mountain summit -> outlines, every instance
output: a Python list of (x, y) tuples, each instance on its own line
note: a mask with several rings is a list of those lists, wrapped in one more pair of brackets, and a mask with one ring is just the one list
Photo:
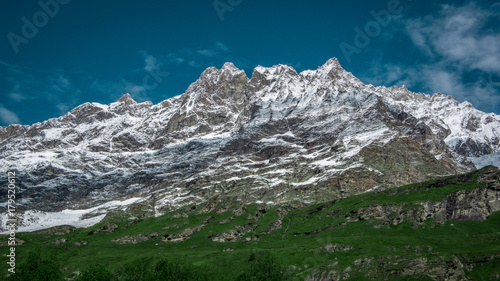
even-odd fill
[(460, 103), (450, 96), (413, 93), (404, 87), (377, 87), (366, 85), (341, 67), (337, 59), (331, 59), (315, 70), (308, 70), (298, 73), (290, 66), (256, 67), (250, 77), (229, 62), (220, 69), (209, 67), (183, 94), (154, 105), (150, 102), (136, 103), (128, 93), (112, 104), (85, 103), (63, 116), (30, 126), (13, 125), (0, 128), (0, 165), (4, 181), (7, 171), (16, 171), (19, 179), (18, 208), (22, 210), (60, 211), (69, 208), (95, 210), (113, 200), (133, 198), (126, 202), (151, 202), (154, 213), (159, 214), (179, 206), (206, 201), (214, 197), (273, 204), (305, 204), (345, 197), (375, 189), (381, 189), (429, 179), (438, 176), (461, 173), (477, 168), (467, 157), (481, 157), (497, 152), (499, 147), (500, 117), (477, 110), (469, 102)]

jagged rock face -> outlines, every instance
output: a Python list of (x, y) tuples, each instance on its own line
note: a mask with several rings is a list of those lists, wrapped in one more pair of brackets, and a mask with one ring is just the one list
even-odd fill
[(500, 145), (499, 141), (500, 131), (500, 117), (492, 113), (487, 114), (476, 109), (468, 102), (459, 103), (454, 97), (443, 95), (439, 93), (432, 96), (418, 93), (411, 93), (406, 87), (398, 88), (394, 87), (390, 88), (380, 87), (373, 89), (385, 102), (410, 114), (430, 127), (434, 133), (448, 145), (453, 150), (462, 155), (470, 157), (476, 157), (492, 153), (497, 151)]
[[(404, 88), (385, 88), (366, 85), (342, 68), (335, 58), (317, 69), (298, 73), (291, 67), (280, 65), (268, 68), (258, 67), (254, 70), (251, 79), (229, 62), (220, 69), (209, 68), (181, 95), (154, 105), (150, 102), (137, 103), (128, 94), (108, 105), (87, 103), (76, 108), (64, 116), (29, 126), (0, 127), (0, 160), (2, 172), (17, 170), (19, 189), (18, 208), (54, 211), (66, 208), (87, 208), (110, 200), (133, 196), (150, 197), (156, 202), (158, 210), (165, 211), (180, 205), (205, 201), (215, 195), (251, 202), (281, 202), (298, 200), (306, 203), (329, 200), (363, 192), (372, 188), (385, 188), (427, 179), (440, 175), (461, 173), (475, 168), (463, 155), (478, 155), (498, 150), (499, 116), (480, 112), (468, 105), (443, 96), (433, 97), (412, 93)], [(452, 120), (463, 120), (459, 125)]]

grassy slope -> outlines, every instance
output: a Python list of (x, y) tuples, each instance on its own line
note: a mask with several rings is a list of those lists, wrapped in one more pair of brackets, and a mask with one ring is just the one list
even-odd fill
[[(58, 236), (36, 233), (18, 233), (17, 237), (28, 242), (16, 247), (18, 261), (22, 261), (30, 250), (41, 250), (46, 256), (55, 255), (65, 267), (64, 274), (69, 276), (74, 272), (96, 264), (106, 264), (112, 269), (118, 269), (121, 265), (141, 258), (166, 259), (184, 259), (196, 265), (210, 265), (226, 272), (227, 280), (231, 280), (241, 272), (252, 252), (271, 251), (293, 272), (293, 276), (302, 279), (317, 269), (328, 271), (334, 270), (343, 276), (358, 280), (368, 277), (376, 279), (407, 280), (400, 276), (404, 270), (415, 267), (414, 261), (421, 258), (438, 267), (444, 264), (460, 264), (473, 266), (463, 272), (475, 280), (483, 280), (500, 273), (500, 213), (494, 213), (484, 222), (471, 221), (465, 222), (448, 221), (442, 225), (429, 220), (417, 227), (409, 221), (377, 228), (379, 220), (373, 219), (348, 222), (347, 216), (363, 207), (375, 204), (387, 205), (404, 204), (405, 208), (416, 208), (414, 201), (441, 201), (449, 194), (461, 189), (484, 188), (484, 184), (476, 183), (478, 171), (467, 177), (448, 177), (444, 186), (436, 188), (444, 180), (437, 180), (405, 186), (380, 192), (366, 193), (335, 202), (328, 202), (289, 211), (282, 219), (284, 225), (276, 231), (265, 233), (278, 218), (277, 206), (266, 210), (265, 215), (255, 218), (259, 205), (248, 205), (246, 212), (231, 221), (221, 225), (216, 222), (234, 215), (231, 211), (220, 213), (212, 212), (200, 214), (201, 206), (190, 212), (188, 218), (170, 219), (174, 214), (186, 212), (182, 209), (157, 218), (145, 219), (127, 228), (128, 220), (114, 221), (120, 227), (112, 233), (100, 232), (93, 235), (87, 235), (91, 230), (101, 228), (105, 222), (86, 229), (78, 229), (71, 233)], [(216, 243), (207, 237), (248, 223), (258, 223), (255, 232), (247, 233), (236, 242)], [(189, 227), (196, 227), (211, 216), (216, 218), (184, 242), (162, 242), (161, 237), (166, 234), (179, 232)], [(120, 245), (110, 242), (115, 238), (142, 233), (147, 234), (159, 231), (159, 236), (141, 243)], [(336, 244), (349, 250), (331, 252), (321, 248), (328, 244)], [(67, 238), (68, 242), (59, 245), (43, 244), (61, 238)], [(427, 280), (426, 275), (412, 275), (411, 280)], [(243, 242), (245, 237), (255, 237), (259, 239), (247, 243)], [(1, 262), (0, 267), (2, 274), (7, 270), (6, 262)], [(8, 247), (0, 247), (1, 254), (8, 254)], [(87, 245), (76, 246), (74, 242), (88, 241)], [(223, 251), (231, 247), (234, 251)]]

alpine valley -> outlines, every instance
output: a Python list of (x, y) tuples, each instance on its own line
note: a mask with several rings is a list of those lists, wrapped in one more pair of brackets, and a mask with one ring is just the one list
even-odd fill
[[(234, 254), (234, 267), (252, 252), (249, 245), (282, 253), (289, 273), (297, 280), (337, 280), (363, 278), (378, 280), (419, 276), (417, 280), (456, 280), (489, 274), (486, 278), (500, 278), (500, 272), (492, 271), (500, 262), (498, 217), (500, 208), (500, 173), (494, 165), (500, 164), (500, 116), (475, 109), (472, 104), (439, 93), (432, 95), (411, 92), (405, 87), (377, 87), (365, 84), (348, 72), (333, 58), (316, 69), (298, 73), (290, 66), (256, 67), (250, 78), (230, 62), (220, 68), (210, 67), (183, 94), (154, 105), (150, 102), (136, 103), (128, 93), (112, 104), (85, 103), (61, 117), (30, 125), (0, 126), (0, 182), (8, 183), (8, 171), (16, 174), (16, 217), (20, 247), (37, 245), (54, 253), (68, 252), (66, 258), (72, 266), (63, 270), (66, 275), (90, 263), (91, 251), (103, 252), (95, 260), (106, 262), (120, 257), (126, 259), (117, 247), (134, 247), (140, 257), (167, 248), (170, 255), (189, 255), (195, 263), (227, 264)], [(8, 235), (7, 188), (0, 190), (0, 230)], [(305, 261), (294, 255), (303, 250), (311, 260)], [(461, 245), (454, 247), (452, 241), (438, 240), (447, 235)], [(225, 277), (236, 277), (238, 268)], [(466, 248), (468, 241), (475, 241), (474, 247)]]

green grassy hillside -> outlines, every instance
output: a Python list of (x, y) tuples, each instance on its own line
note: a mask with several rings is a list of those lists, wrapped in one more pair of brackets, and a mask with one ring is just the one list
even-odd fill
[[(475, 172), (410, 185), (378, 192), (369, 192), (334, 202), (327, 202), (299, 208), (300, 204), (294, 201), (279, 207), (228, 201), (220, 202), (215, 198), (202, 205), (184, 207), (161, 217), (141, 219), (137, 214), (125, 213), (110, 214), (99, 224), (87, 229), (75, 229), (71, 227), (61, 227), (30, 233), (18, 233), (17, 237), (25, 244), (16, 246), (17, 269), (21, 271), (29, 253), (40, 253), (42, 258), (57, 262), (64, 277), (75, 278), (79, 272), (97, 264), (118, 280), (145, 280), (125, 277), (140, 270), (139, 265), (150, 268), (143, 271), (180, 266), (187, 271), (202, 272), (208, 280), (276, 280), (464, 280), (491, 280), (500, 278), (500, 173), (496, 167), (487, 167)], [(268, 277), (250, 277), (262, 272), (265, 264), (270, 264), (269, 271), (283, 269), (283, 274), (275, 279)], [(0, 248), (5, 260), (9, 250), (5, 243)], [(7, 273), (8, 265), (1, 262), (2, 278)]]

